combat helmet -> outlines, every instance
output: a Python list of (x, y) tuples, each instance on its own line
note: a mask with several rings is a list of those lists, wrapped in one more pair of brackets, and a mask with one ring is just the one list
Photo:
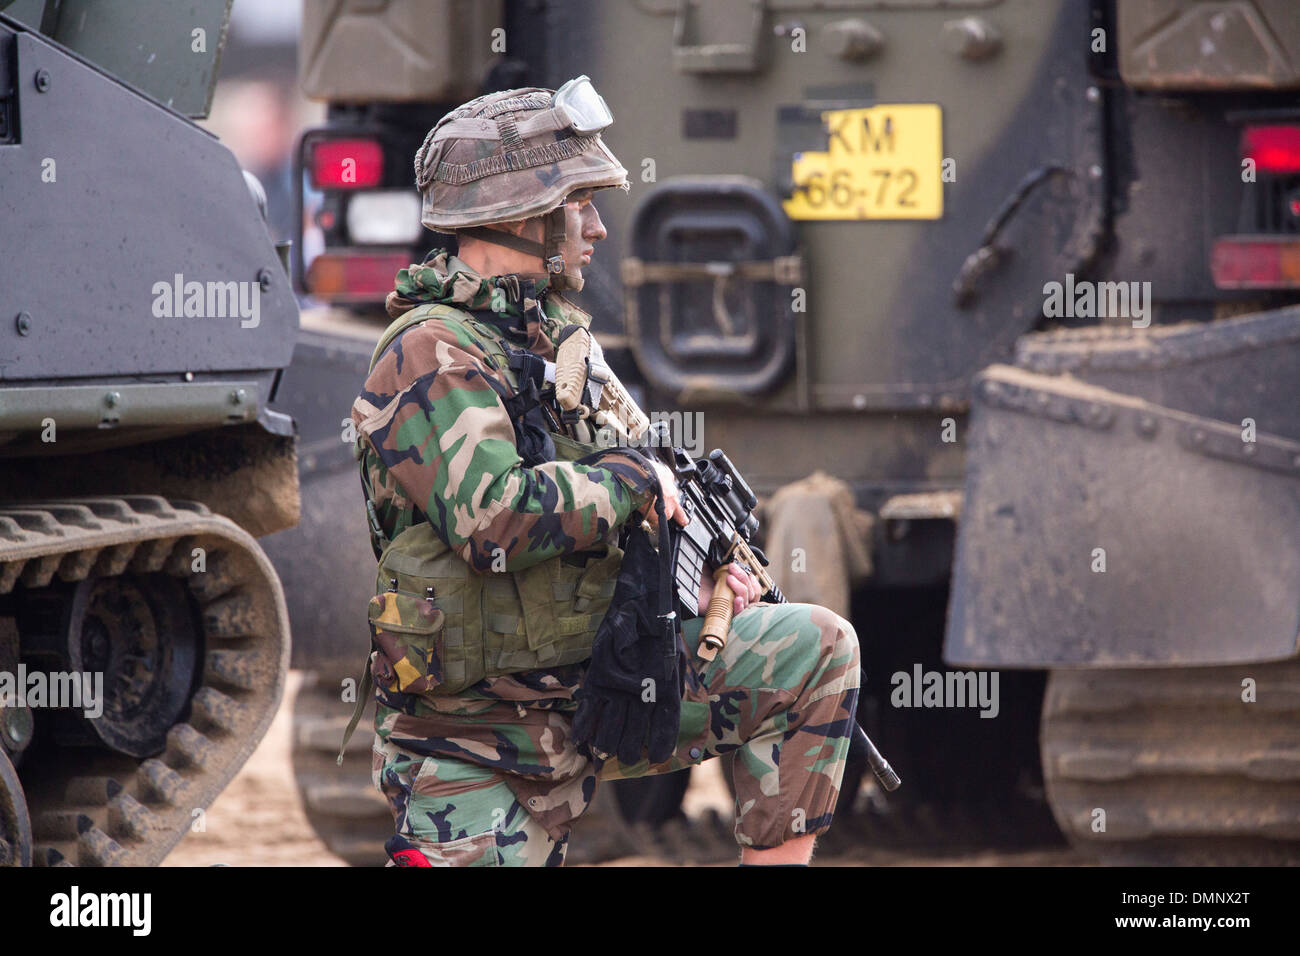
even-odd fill
[[(414, 159), (416, 184), (423, 196), (421, 223), (437, 232), (463, 234), (540, 257), (555, 285), (561, 285), (566, 270), (561, 250), (565, 239), (564, 201), (572, 192), (585, 188), (628, 187), (627, 172), (601, 140), (600, 132), (614, 122), (611, 112), (586, 76), (579, 76), (555, 91), (532, 87), (497, 92), (478, 97), (448, 113), (429, 132)], [(486, 226), (545, 215), (543, 243)]]

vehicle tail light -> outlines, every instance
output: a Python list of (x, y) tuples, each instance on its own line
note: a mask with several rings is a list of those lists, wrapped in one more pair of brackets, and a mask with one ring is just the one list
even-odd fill
[(1274, 174), (1287, 174), (1300, 173), (1300, 126), (1286, 125), (1245, 126), (1242, 136), (1241, 152), (1243, 158), (1253, 159), (1259, 172)]
[(1216, 240), (1211, 255), (1211, 271), (1215, 285), (1221, 289), (1273, 289), (1300, 288), (1300, 236), (1289, 238), (1269, 236), (1228, 236)]
[(383, 245), (410, 245), (416, 243), (422, 234), (420, 197), (413, 189), (401, 190), (378, 190), (359, 193), (349, 197), (346, 214), (349, 239), (356, 244)]
[(403, 251), (363, 252), (349, 251), (327, 251), (315, 257), (306, 271), (305, 285), (309, 293), (320, 298), (336, 301), (346, 300), (371, 301), (383, 298), (393, 287), (396, 273), (410, 264), (410, 255)]
[(310, 170), (313, 184), (317, 189), (357, 189), (374, 187), (380, 184), (383, 178), (383, 153), (379, 143), (372, 140), (354, 138), (319, 140), (310, 144), (310, 159), (307, 165)]

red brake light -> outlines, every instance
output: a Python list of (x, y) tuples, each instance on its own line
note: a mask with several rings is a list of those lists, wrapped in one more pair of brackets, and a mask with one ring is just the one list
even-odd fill
[(1300, 172), (1300, 126), (1270, 125), (1244, 127), (1241, 148), (1243, 158), (1253, 159), (1259, 172), (1284, 174)]
[(381, 184), (383, 176), (383, 152), (378, 142), (362, 139), (334, 139), (316, 141), (311, 145), (309, 166), (314, 186), (321, 189), (351, 189), (373, 187)]

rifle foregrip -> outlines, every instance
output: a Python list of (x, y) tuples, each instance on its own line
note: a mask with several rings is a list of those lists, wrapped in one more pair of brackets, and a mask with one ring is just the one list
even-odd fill
[(574, 411), (580, 407), (587, 376), (587, 363), (591, 348), (591, 338), (586, 329), (579, 328), (562, 342), (556, 353), (555, 388), (556, 400), (563, 410)]
[(696, 655), (706, 661), (712, 661), (725, 646), (732, 618), (734, 595), (727, 581), (726, 566), (716, 570), (714, 577), (714, 590), (706, 612)]

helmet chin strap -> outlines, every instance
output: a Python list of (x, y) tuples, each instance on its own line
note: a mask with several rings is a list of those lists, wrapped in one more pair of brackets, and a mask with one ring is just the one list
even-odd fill
[(566, 241), (566, 207), (562, 204), (543, 217), (543, 241), (541, 242), (488, 226), (478, 226), (461, 229), (459, 233), (490, 244), (494, 244), (537, 257), (542, 261), (549, 287), (557, 290), (568, 289), (579, 292), (584, 284), (583, 278), (570, 272), (562, 251)]

